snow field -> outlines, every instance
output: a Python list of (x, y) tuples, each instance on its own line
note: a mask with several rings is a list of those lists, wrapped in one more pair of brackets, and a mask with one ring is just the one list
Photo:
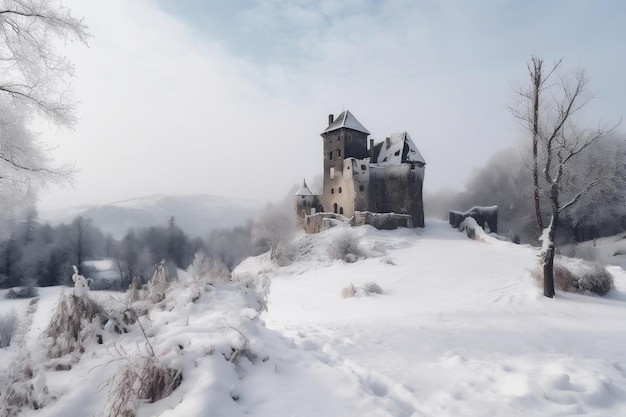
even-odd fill
[[(600, 416), (626, 414), (625, 334), (623, 325), (626, 315), (623, 293), (626, 289), (624, 272), (619, 268), (610, 269), (616, 278), (616, 289), (605, 298), (560, 293), (555, 300), (543, 298), (529, 275), (539, 257), (536, 249), (491, 239), (472, 241), (443, 222), (430, 221), (422, 231), (382, 232), (361, 228), (362, 244), (377, 256), (351, 264), (339, 262), (320, 262), (315, 257), (275, 271), (269, 312), (264, 316), (268, 327), (292, 336), (302, 348), (353, 377), (367, 395), (381, 398), (380, 408), (390, 415), (458, 416), (517, 415), (551, 416), (583, 414)], [(386, 293), (347, 299), (340, 298), (341, 288), (353, 283), (356, 288), (371, 281), (378, 283)], [(323, 240), (340, 231), (331, 231)]]
[[(429, 221), (424, 230), (377, 231), (370, 227), (351, 228), (368, 256), (352, 264), (330, 259), (326, 249), (333, 238), (347, 231), (339, 227), (321, 234), (299, 237), (300, 254), (290, 266), (278, 267), (264, 255), (244, 261), (234, 273), (235, 282), (195, 282), (183, 273), (179, 282), (168, 290), (166, 297), (124, 335), (101, 330), (102, 345), (93, 336), (84, 343), (85, 353), (55, 360), (46, 357), (48, 340), (40, 338), (57, 304), (60, 288), (41, 288), (39, 300), (31, 306), (30, 300), (0, 300), (0, 314), (15, 309), (20, 319), (20, 337), (7, 349), (0, 349), (0, 388), (15, 364), (27, 352), (37, 372), (33, 382), (47, 388), (47, 405), (39, 410), (24, 410), (18, 415), (77, 417), (106, 414), (110, 392), (121, 369), (140, 366), (153, 351), (157, 362), (182, 374), (182, 384), (169, 396), (151, 404), (139, 399), (132, 404), (138, 416), (347, 416), (609, 416), (626, 415), (626, 308), (626, 274), (620, 267), (609, 267), (617, 286), (606, 298), (560, 293), (552, 300), (542, 297), (529, 274), (538, 259), (538, 250), (481, 236), (481, 241), (472, 241), (443, 222)], [(108, 312), (125, 303), (125, 296), (119, 293), (89, 292)], [(266, 279), (271, 279), (268, 312), (262, 310)], [(341, 290), (351, 284), (357, 289), (356, 298), (341, 298)], [(363, 289), (373, 281), (383, 289), (383, 294), (369, 293)], [(55, 366), (71, 363), (71, 369)]]

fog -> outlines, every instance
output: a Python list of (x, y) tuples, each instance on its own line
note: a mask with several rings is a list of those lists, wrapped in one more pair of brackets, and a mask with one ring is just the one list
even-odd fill
[(73, 0), (66, 3), (90, 26), (89, 49), (75, 44), (62, 45), (64, 53), (75, 62), (78, 125), (70, 132), (42, 125), (41, 138), (54, 148), (54, 156), (61, 162), (72, 162), (79, 168), (72, 188), (52, 188), (42, 195), (42, 208), (58, 208), (81, 204), (100, 204), (154, 194), (204, 194), (269, 201), (278, 201), (293, 184), (320, 176), (322, 167), (321, 131), (326, 127), (327, 115), (348, 108), (378, 140), (396, 131), (408, 130), (427, 161), (425, 187), (428, 193), (445, 187), (460, 190), (474, 170), (484, 165), (492, 154), (516, 144), (523, 134), (506, 109), (514, 98), (513, 87), (526, 79), (526, 63), (533, 53), (549, 62), (564, 56), (566, 67), (586, 66), (598, 95), (590, 108), (591, 118), (619, 121), (626, 86), (621, 80), (626, 64), (619, 52), (626, 30), (621, 21), (626, 5), (620, 2), (506, 2), (455, 3), (427, 2), (304, 1), (295, 3), (248, 1), (223, 4), (216, 2), (132, 1), (84, 2)]

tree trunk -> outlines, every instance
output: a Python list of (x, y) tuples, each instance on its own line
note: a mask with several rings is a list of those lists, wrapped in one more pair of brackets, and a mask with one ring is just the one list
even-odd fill
[(560, 206), (559, 201), (559, 189), (557, 184), (553, 183), (550, 188), (550, 196), (552, 212), (552, 219), (548, 231), (548, 240), (547, 247), (544, 254), (543, 264), (544, 286), (544, 296), (551, 298), (555, 296), (554, 275), (555, 241), (555, 236), (559, 223)]
[(535, 213), (537, 225), (539, 233), (542, 233), (544, 227), (541, 215), (539, 192), (539, 178), (538, 155), (539, 127), (539, 121), (540, 95), (542, 83), (542, 68), (543, 60), (533, 57), (532, 60), (533, 64), (533, 68), (531, 71), (533, 95), (532, 128), (532, 145), (533, 167), (533, 192)]
[(544, 296), (551, 298), (553, 298), (555, 294), (554, 281), (554, 268), (555, 246), (554, 240), (556, 227), (555, 222), (556, 218), (553, 218), (550, 226), (549, 227), (548, 238), (549, 240), (547, 248), (544, 254), (543, 271), (543, 276)]

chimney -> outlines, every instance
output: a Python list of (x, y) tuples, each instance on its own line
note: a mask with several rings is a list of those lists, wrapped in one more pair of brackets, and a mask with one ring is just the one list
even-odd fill
[(329, 114), (328, 117), (328, 121), (329, 127), (334, 121), (334, 116), (333, 114)]
[(370, 160), (372, 163), (376, 163), (376, 161), (374, 159), (374, 140), (375, 139), (371, 138), (369, 140), (369, 152)]

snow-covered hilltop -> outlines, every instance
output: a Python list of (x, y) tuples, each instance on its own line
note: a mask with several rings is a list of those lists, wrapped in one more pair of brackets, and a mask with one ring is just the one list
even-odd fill
[[(353, 229), (337, 227), (317, 235), (301, 235), (293, 263), (280, 268), (265, 255), (248, 259), (235, 270), (233, 283), (184, 277), (139, 320), (143, 328), (129, 324), (128, 333), (103, 333), (103, 343), (88, 337), (70, 370), (47, 367), (43, 347), (50, 342), (39, 337), (57, 303), (58, 290), (44, 290), (34, 308), (27, 300), (0, 300), (0, 316), (15, 308), (21, 327), (10, 348), (0, 349), (0, 369), (10, 369), (20, 346), (29, 348), (38, 382), (47, 404), (40, 410), (25, 410), (19, 415), (73, 417), (98, 414), (110, 408), (110, 389), (121, 369), (150, 355), (150, 347), (159, 363), (183, 376), (174, 393), (151, 404), (141, 400), (134, 402), (138, 416), (365, 416), (552, 416), (573, 415), (606, 416), (626, 415), (626, 336), (621, 330), (626, 319), (626, 274), (621, 268), (611, 267), (616, 287), (605, 297), (559, 293), (555, 300), (543, 297), (533, 283), (530, 270), (536, 265), (538, 249), (490, 239), (473, 241), (441, 221), (429, 221), (424, 229), (378, 231), (368, 226)], [(361, 251), (347, 262), (334, 259), (337, 241), (348, 232)], [(91, 292), (91, 296), (106, 305), (124, 297)], [(268, 279), (272, 281), (267, 313), (262, 310)]]

